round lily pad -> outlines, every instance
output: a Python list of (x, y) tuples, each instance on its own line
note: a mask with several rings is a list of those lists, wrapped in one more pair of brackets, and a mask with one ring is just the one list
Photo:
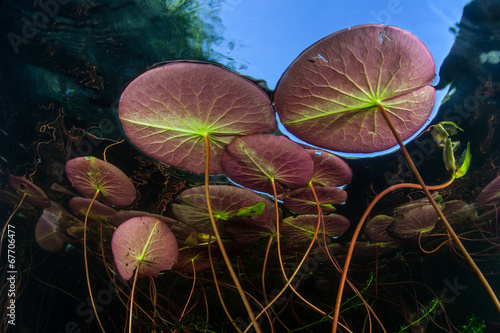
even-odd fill
[(205, 173), (206, 150), (205, 135), (210, 142), (210, 174), (222, 173), (219, 160), (224, 149), (235, 137), (257, 133), (271, 133), (275, 128), (275, 119), (272, 104), (267, 94), (251, 81), (234, 72), (215, 64), (187, 61), (179, 61), (166, 64), (147, 71), (131, 82), (122, 94), (119, 106), (119, 116), (126, 134), (130, 141), (146, 154), (168, 165), (197, 174)]
[(64, 243), (64, 239), (62, 233), (61, 224), (59, 223), (59, 219), (61, 215), (57, 213), (57, 206), (53, 205), (54, 209), (46, 208), (43, 212), (38, 221), (35, 228), (35, 235), (36, 241), (41, 248), (45, 250), (50, 252), (54, 252), (58, 251), (63, 248)]
[[(293, 243), (299, 243), (311, 241), (315, 232), (318, 221), (318, 215), (300, 215), (296, 217), (289, 217), (284, 219), (281, 231), (282, 237), (287, 241)], [(321, 225), (317, 235), (322, 235), (324, 232), (326, 237), (338, 237), (344, 234), (349, 229), (350, 223), (346, 217), (336, 214), (331, 214), (329, 215), (323, 216), (324, 224), (324, 230)], [(323, 236), (317, 236), (320, 238)]]
[(281, 121), (288, 131), (304, 141), (320, 147), (340, 152), (367, 153), (385, 150), (398, 144), (379, 109), (379, 104), (383, 107), (403, 140), (407, 139), (420, 129), (428, 120), (434, 105), (435, 89), (429, 84), (435, 76), (434, 62), (430, 53), (422, 41), (409, 32), (399, 28), (390, 26), (368, 24), (345, 29), (332, 34), (315, 43), (299, 55), (284, 73), (277, 85), (275, 92), (275, 105)]
[(165, 223), (153, 217), (135, 217), (121, 224), (116, 230), (113, 235), (111, 243), (114, 258), (117, 269), (121, 277), (125, 280), (129, 280), (132, 276), (135, 269), (139, 269), (138, 276), (158, 276), (161, 270), (169, 270), (177, 260), (179, 252), (177, 242), (173, 234)]
[(416, 239), (421, 233), (423, 234), (431, 232), (434, 228), (439, 219), (439, 217), (434, 208), (430, 203), (421, 202), (417, 202), (404, 205), (395, 209), (394, 219), (389, 228), (390, 232), (399, 238), (408, 239)]
[(273, 192), (272, 183), (273, 179), (276, 185), (277, 193), (281, 193), (287, 189), (292, 189), (302, 187), (308, 184), (313, 174), (313, 164), (311, 156), (304, 148), (282, 136), (280, 137), (267, 134), (258, 134), (237, 138), (227, 147), (222, 156), (221, 161), (224, 172), (230, 179), (241, 185), (254, 190), (272, 194)]
[(124, 207), (133, 203), (136, 198), (136, 191), (130, 179), (117, 167), (107, 162), (91, 156), (79, 157), (68, 161), (65, 166), (66, 174), (73, 186), (84, 195), (90, 198), (94, 197), (97, 191), (99, 191), (97, 199), (102, 200), (111, 205), (118, 207)]

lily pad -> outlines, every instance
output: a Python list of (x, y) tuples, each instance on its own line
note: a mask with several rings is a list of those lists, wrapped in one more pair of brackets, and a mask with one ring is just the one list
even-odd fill
[(222, 156), (221, 161), (222, 166), (225, 173), (230, 179), (241, 185), (254, 190), (271, 194), (273, 193), (272, 180), (276, 182), (277, 193), (281, 193), (288, 189), (292, 189), (302, 187), (308, 184), (313, 174), (313, 165), (312, 158), (306, 150), (297, 144), (285, 138), (267, 134), (257, 134), (243, 137), (235, 140), (227, 147)]
[(35, 228), (35, 235), (36, 241), (41, 248), (45, 250), (50, 252), (54, 252), (58, 251), (62, 249), (64, 244), (64, 238), (62, 234), (61, 224), (59, 222), (59, 217), (56, 211), (46, 208), (38, 220), (37, 224)]
[(22, 177), (10, 175), (9, 178), (9, 183), (14, 189), (19, 196), (26, 195), (24, 200), (28, 203), (34, 206), (41, 208), (45, 208), (50, 207), (51, 203), (50, 200), (42, 189), (35, 185), (33, 183)]
[[(296, 217), (288, 217), (283, 220), (283, 225), (281, 229), (281, 234), (284, 240), (291, 243), (297, 243), (310, 242), (312, 239), (315, 232), (318, 221), (318, 215), (300, 215)], [(349, 230), (350, 222), (346, 217), (336, 214), (331, 214), (329, 215), (323, 216), (324, 220), (324, 230), (321, 224), (318, 233), (318, 238), (322, 238), (323, 232), (327, 238), (334, 238), (339, 237)]]
[(251, 81), (229, 70), (215, 64), (186, 61), (167, 63), (147, 71), (131, 82), (122, 94), (119, 106), (119, 117), (127, 136), (141, 151), (163, 163), (197, 174), (205, 173), (206, 150), (205, 135), (210, 139), (210, 174), (222, 173), (219, 159), (225, 147), (238, 136), (259, 133), (270, 133), (276, 128), (273, 108), (267, 94)]
[(276, 216), (266, 211), (262, 215), (249, 218), (247, 217), (235, 217), (228, 221), (225, 226), (225, 233), (236, 243), (243, 246), (248, 246), (253, 244), (264, 238), (268, 238), (276, 234)]
[(98, 200), (102, 200), (111, 205), (118, 207), (124, 207), (133, 203), (136, 198), (136, 191), (130, 179), (119, 169), (115, 166), (107, 162), (91, 156), (79, 157), (68, 161), (65, 168), (67, 176), (74, 187), (84, 195), (91, 198), (95, 196), (96, 192), (99, 191)]
[[(16, 195), (10, 192), (4, 190), (0, 190), (0, 202), (4, 203), (12, 207), (14, 207), (18, 205), (20, 201), (20, 198)], [(26, 215), (39, 215), (39, 210), (32, 205), (28, 203), (24, 200), (19, 209), (19, 212), (21, 212)]]
[(500, 205), (500, 176), (496, 178), (485, 187), (476, 198), (475, 202), (481, 209), (486, 210), (493, 209)]
[[(117, 212), (116, 210), (110, 207), (99, 202), (94, 202), (88, 215), (88, 223), (100, 224), (104, 222), (108, 222), (109, 218)], [(68, 203), (69, 207), (74, 214), (81, 219), (84, 220), (90, 205), (92, 199), (80, 197), (73, 197)]]
[(326, 151), (307, 149), (308, 152), (313, 160), (314, 166), (314, 170), (311, 182), (315, 185), (338, 187), (348, 184), (351, 180), (352, 175), (352, 171), (347, 163), (339, 157)]
[(405, 205), (395, 210), (394, 219), (390, 227), (390, 231), (397, 237), (405, 239), (416, 239), (421, 233), (423, 234), (431, 232), (434, 228), (439, 219), (439, 218), (433, 206), (430, 203), (420, 202)]
[(392, 242), (395, 244), (402, 244), (403, 240), (399, 238), (395, 237), (389, 232), (389, 228), (394, 220), (394, 218), (386, 215), (377, 215), (368, 221), (365, 226), (364, 231), (364, 238), (372, 243), (388, 243)]
[[(233, 186), (221, 185), (212, 185), (210, 188), (210, 200), (214, 217), (219, 220), (228, 220), (238, 215), (243, 208), (254, 206), (259, 203), (264, 203), (264, 210), (271, 210), (274, 206), (270, 200), (259, 195), (249, 190)], [(209, 233), (212, 227), (208, 211), (204, 185), (185, 190), (179, 195), (179, 199), (185, 204), (172, 204), (172, 212), (177, 219), (185, 223), (200, 232)]]
[[(308, 188), (293, 190), (284, 197), (283, 202), (285, 207), (297, 214), (313, 214), (318, 212), (316, 200), (310, 187), (306, 187)], [(334, 187), (327, 187), (313, 186), (319, 201), (321, 211), (325, 214), (331, 213), (336, 210), (334, 205), (341, 204), (347, 200), (347, 194), (344, 190)]]
[(132, 276), (135, 269), (139, 269), (138, 276), (158, 276), (161, 270), (170, 270), (178, 258), (179, 252), (177, 243), (175, 237), (167, 225), (158, 219), (151, 217), (135, 217), (121, 224), (114, 233), (111, 243), (114, 258), (117, 269), (121, 277), (125, 280), (129, 280)]
[(332, 34), (315, 43), (299, 55), (284, 73), (277, 85), (275, 92), (275, 105), (281, 121), (288, 131), (304, 141), (320, 147), (341, 152), (362, 153), (382, 151), (398, 144), (379, 109), (378, 104), (383, 107), (403, 140), (407, 139), (422, 127), (429, 118), (434, 105), (435, 90), (430, 84), (435, 75), (434, 61), (426, 46), (414, 35), (397, 27), (367, 24), (345, 29)]
[[(207, 269), (210, 268), (210, 260), (208, 252), (208, 247), (204, 247), (188, 248), (183, 249), (179, 251), (179, 257), (172, 269), (178, 271), (182, 272), (186, 274), (193, 274), (195, 269), (196, 273), (198, 273)], [(213, 247), (209, 250), (211, 250), (211, 255), (213, 264), (219, 261), (222, 257), (219, 249)], [(194, 270), (193, 269), (193, 264), (194, 262)]]
[[(473, 204), (468, 204), (460, 200), (444, 201), (441, 208), (444, 215), (454, 230), (462, 230), (464, 227), (474, 225), (474, 222), (477, 218), (477, 207)], [(434, 228), (433, 233), (446, 233), (447, 229), (443, 222), (440, 219)]]

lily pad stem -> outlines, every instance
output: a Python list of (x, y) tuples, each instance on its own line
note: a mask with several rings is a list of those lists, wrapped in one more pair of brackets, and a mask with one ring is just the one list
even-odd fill
[(486, 279), (462, 243), (450, 224), (447, 220), (430, 193), (406, 149), (402, 141), (392, 123), (387, 113), (381, 104), (379, 102), (378, 107), (394, 135), (406, 159), (415, 175), (425, 194), (429, 200), (450, 234), (464, 256), (465, 258), (480, 280), (494, 303), (494, 304), (499, 314), (500, 312), (500, 302)]
[(221, 252), (229, 272), (233, 280), (242, 300), (250, 318), (252, 322), (254, 328), (257, 333), (262, 333), (260, 326), (256, 320), (255, 316), (241, 285), (238, 278), (235, 273), (228, 256), (219, 233), (214, 217), (211, 205), (209, 193), (209, 173), (210, 151), (210, 147), (208, 134), (205, 134), (204, 136), (206, 148), (206, 155), (205, 178), (205, 193), (207, 201), (207, 207), (209, 214), (213, 230)]
[(84, 257), (86, 276), (87, 283), (89, 291), (89, 294), (92, 306), (97, 320), (102, 331), (102, 332), (106, 332), (105, 331), (98, 315), (98, 314), (93, 297), (92, 290), (90, 282), (88, 265), (87, 252), (87, 227), (88, 217), (92, 206), (96, 199), (100, 193), (100, 189), (97, 189), (95, 194), (91, 201), (86, 213), (84, 223), (84, 237), (83, 241), (84, 249)]

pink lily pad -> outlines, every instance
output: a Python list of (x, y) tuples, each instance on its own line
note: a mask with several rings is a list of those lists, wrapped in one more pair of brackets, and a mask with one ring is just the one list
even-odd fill
[[(289, 193), (284, 197), (283, 202), (285, 207), (297, 214), (317, 214), (318, 210), (316, 201), (313, 193), (310, 187), (294, 190)], [(334, 187), (327, 187), (313, 186), (319, 201), (321, 211), (325, 214), (331, 213), (336, 210), (334, 205), (341, 204), (347, 200), (347, 194), (344, 190)]]
[[(212, 185), (210, 188), (210, 196), (212, 209), (214, 217), (219, 220), (228, 220), (236, 216), (241, 209), (245, 207), (252, 206), (263, 201), (266, 210), (272, 210), (274, 206), (272, 202), (268, 199), (256, 194), (249, 190), (233, 186), (219, 185)], [(185, 204), (172, 204), (172, 212), (177, 219), (185, 223), (200, 232), (209, 233), (212, 227), (208, 211), (204, 185), (185, 190), (179, 195), (179, 199)]]
[(288, 189), (292, 189), (302, 187), (308, 184), (313, 174), (313, 164), (312, 159), (308, 152), (302, 147), (286, 138), (267, 134), (257, 134), (238, 138), (229, 145), (224, 152), (221, 159), (221, 163), (225, 174), (232, 180), (241, 185), (254, 190), (272, 194), (273, 190), (271, 180), (275, 181), (277, 189), (277, 193), (281, 193)]
[(311, 46), (299, 55), (284, 73), (277, 85), (275, 92), (275, 105), (281, 121), (288, 131), (304, 141), (323, 148), (341, 152), (362, 153), (381, 151), (398, 145), (378, 107), (378, 103), (387, 111), (392, 122), (403, 140), (409, 138), (425, 124), (433, 110), (435, 89), (430, 84), (435, 75), (435, 67), (431, 54), (423, 43), (417, 37), (402, 29), (390, 26), (366, 24), (341, 30), (322, 39)]
[(372, 243), (382, 243), (395, 242), (395, 244), (402, 244), (403, 240), (394, 236), (389, 233), (389, 228), (394, 220), (394, 218), (386, 215), (377, 215), (371, 219), (367, 222), (364, 228), (364, 238)]
[(500, 205), (500, 175), (487, 185), (479, 194), (476, 198), (475, 202), (481, 209), (485, 210), (492, 209)]
[(115, 166), (107, 162), (88, 155), (87, 157), (79, 157), (68, 161), (65, 168), (67, 176), (74, 187), (84, 195), (92, 199), (98, 190), (99, 192), (97, 199), (102, 200), (111, 205), (118, 207), (123, 207), (131, 205), (136, 200), (136, 191), (130, 179), (119, 169)]
[(405, 239), (416, 239), (421, 233), (423, 234), (431, 232), (434, 228), (439, 219), (439, 218), (433, 206), (430, 203), (421, 201), (401, 206), (395, 209), (394, 219), (389, 229), (397, 237)]
[(271, 133), (275, 128), (274, 112), (268, 95), (251, 81), (229, 70), (215, 64), (186, 61), (179, 61), (166, 64), (147, 71), (131, 82), (122, 94), (119, 107), (119, 116), (127, 136), (141, 151), (163, 163), (197, 174), (205, 173), (206, 147), (204, 138), (207, 134), (210, 142), (210, 174), (222, 173), (219, 159), (226, 146), (237, 137), (257, 133)]
[[(195, 270), (197, 274), (198, 273), (210, 268), (210, 261), (208, 251), (208, 247), (198, 247), (194, 248), (186, 248), (179, 251), (179, 257), (172, 269), (178, 271), (182, 272), (186, 274), (193, 274)], [(212, 247), (211, 250), (212, 263), (214, 264), (218, 262), (222, 257), (219, 249)], [(194, 271), (193, 268), (193, 264), (194, 262)]]
[(338, 187), (348, 184), (351, 180), (352, 175), (352, 171), (346, 161), (337, 156), (326, 151), (307, 149), (308, 152), (313, 160), (314, 166), (314, 170), (312, 178), (312, 184), (316, 185)]
[(263, 215), (251, 217), (234, 217), (225, 224), (225, 232), (231, 239), (233, 241), (239, 245), (244, 246), (248, 246), (253, 244), (264, 238), (268, 238), (276, 234), (276, 218), (274, 214), (265, 211)]
[(45, 250), (50, 252), (54, 252), (58, 251), (62, 249), (64, 245), (64, 238), (62, 232), (61, 225), (59, 222), (60, 213), (57, 210), (57, 206), (54, 205), (50, 208), (46, 208), (43, 212), (38, 221), (35, 228), (35, 235), (36, 241), (41, 248)]
[[(96, 201), (95, 200), (88, 215), (88, 223), (100, 224), (104, 222), (108, 222), (109, 218), (117, 212), (116, 210), (108, 206)], [(73, 197), (68, 203), (70, 210), (78, 217), (83, 221), (84, 220), (92, 199), (80, 197)]]
[[(297, 243), (310, 242), (312, 239), (315, 232), (318, 221), (318, 215), (300, 215), (296, 217), (289, 217), (284, 219), (281, 230), (281, 235), (286, 242)], [(346, 217), (336, 214), (331, 214), (323, 217), (324, 219), (324, 232), (321, 224), (318, 233), (318, 237), (321, 238), (324, 233), (327, 238), (338, 237), (344, 234), (349, 229), (350, 223)]]
[(158, 276), (162, 270), (170, 270), (178, 258), (179, 252), (177, 242), (174, 235), (166, 224), (158, 219), (151, 217), (135, 217), (121, 224), (116, 230), (113, 235), (111, 243), (113, 255), (118, 272), (124, 280), (129, 280), (132, 276), (135, 269), (139, 269), (138, 276)]
[(9, 178), (9, 182), (19, 196), (26, 195), (24, 200), (28, 203), (34, 206), (41, 208), (45, 208), (50, 207), (51, 203), (50, 200), (42, 189), (35, 185), (33, 183), (22, 177), (10, 175)]

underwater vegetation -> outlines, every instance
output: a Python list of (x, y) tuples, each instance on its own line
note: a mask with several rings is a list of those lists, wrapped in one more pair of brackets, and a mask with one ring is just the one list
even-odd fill
[[(129, 82), (121, 94), (116, 118), (123, 128), (123, 140), (94, 139), (106, 148), (91, 155), (66, 159), (61, 180), (43, 189), (26, 177), (11, 175), (0, 193), (1, 202), (13, 208), (1, 233), (18, 224), (15, 216), (35, 216), (38, 220), (33, 233), (36, 243), (50, 255), (60, 254), (81, 267), (77, 284), (86, 286), (84, 296), (70, 295), (83, 303), (76, 314), (86, 313), (86, 323), (93, 331), (162, 332), (434, 332), (480, 332), (488, 325), (473, 316), (457, 325), (452, 302), (469, 287), (460, 277), (445, 281), (445, 290), (431, 278), (456, 263), (483, 287), (481, 302), (498, 316), (500, 304), (490, 284), (491, 275), (484, 276), (483, 261), (498, 259), (498, 206), (500, 202), (499, 176), (468, 198), (454, 198), (448, 192), (470, 176), (477, 150), (453, 140), (467, 129), (451, 121), (438, 121), (421, 134), (431, 137), (440, 169), (447, 178), (421, 176), (404, 143), (428, 122), (435, 102), (434, 61), (424, 44), (412, 33), (396, 27), (366, 24), (341, 30), (320, 40), (301, 53), (286, 70), (274, 91), (264, 90), (257, 82), (213, 62), (185, 59), (158, 63)], [(361, 185), (370, 195), (356, 190), (363, 178), (358, 172), (359, 161), (342, 159), (331, 151), (365, 153), (379, 152), (398, 144), (408, 166), (413, 172), (412, 180), (374, 189), (369, 181)], [(310, 145), (296, 143), (277, 130), (276, 115), (288, 131)], [(78, 329), (78, 322), (68, 322), (65, 328)], [(29, 252), (29, 243), (17, 249)], [(44, 286), (59, 290), (48, 280)], [(423, 267), (421, 275), (411, 267)]]

